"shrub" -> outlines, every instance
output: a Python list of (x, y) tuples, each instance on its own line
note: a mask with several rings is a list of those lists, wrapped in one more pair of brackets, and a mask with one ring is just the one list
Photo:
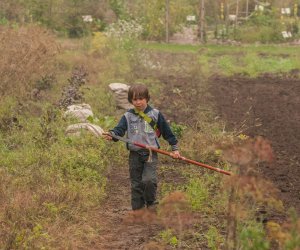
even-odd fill
[(193, 210), (203, 210), (205, 202), (208, 200), (209, 194), (208, 188), (202, 180), (194, 178), (193, 180), (192, 178), (187, 186), (186, 192), (190, 202)]
[(218, 231), (218, 229), (214, 226), (210, 226), (208, 231), (207, 232), (205, 236), (207, 240), (208, 244), (208, 247), (212, 250), (216, 250), (220, 249), (220, 246), (224, 241), (223, 237), (222, 237)]
[(19, 126), (18, 115), (19, 115), (20, 107), (15, 99), (11, 97), (7, 96), (8, 97), (3, 97), (0, 103), (1, 108), (0, 109), (0, 132), (6, 132), (6, 133), (13, 130), (14, 128)]
[(127, 50), (131, 50), (135, 48), (137, 39), (139, 38), (143, 30), (142, 26), (137, 22), (132, 20), (132, 21), (119, 20), (117, 23), (112, 24), (108, 27), (106, 32), (107, 36), (115, 40), (117, 43), (116, 42), (117, 47)]
[(177, 124), (175, 122), (171, 122), (171, 128), (175, 135), (179, 138), (181, 138), (183, 134), (184, 131), (187, 127), (183, 125)]
[(104, 51), (109, 47), (109, 40), (107, 36), (104, 32), (94, 32), (93, 34), (93, 38), (92, 38), (90, 51), (92, 52), (96, 52), (100, 53)]
[(280, 21), (276, 15), (276, 11), (267, 10), (262, 13), (260, 12), (255, 12), (244, 25), (240, 26), (236, 31), (235, 35), (235, 39), (247, 43), (260, 42), (264, 43), (279, 42), (283, 41), (281, 34), (282, 29), (282, 25)]
[[(60, 245), (69, 243), (70, 239), (63, 239), (62, 235), (65, 228), (76, 231), (73, 237), (77, 237), (78, 222), (83, 228), (85, 223), (81, 217), (88, 218), (92, 207), (99, 206), (99, 202), (105, 197), (106, 179), (104, 174), (113, 157), (115, 164), (119, 159), (120, 152), (116, 152), (123, 144), (117, 144), (111, 149), (107, 149), (106, 142), (89, 134), (85, 134), (81, 137), (66, 138), (64, 133), (67, 123), (57, 111), (50, 107), (45, 109), (41, 119), (33, 118), (28, 118), (24, 121), (21, 120), (22, 130), (11, 128), (14, 133), (8, 133), (0, 131), (0, 216), (4, 226), (1, 232), (0, 245), (8, 249), (40, 249), (44, 246), (48, 246), (50, 241)], [(10, 109), (14, 109), (16, 105), (14, 101), (7, 102)], [(11, 148), (12, 143), (19, 146)], [(0, 112), (5, 116), (5, 112)]]
[(43, 28), (36, 26), (27, 26), (13, 29), (9, 27), (1, 27), (0, 38), (0, 52), (1, 56), (0, 69), (0, 76), (1, 80), (0, 91), (0, 96), (11, 94), (14, 96), (25, 96), (31, 89), (35, 83), (35, 80), (40, 79), (42, 75), (45, 75), (50, 69), (49, 65), (50, 61), (58, 51), (58, 47), (52, 35)]
[(266, 250), (270, 248), (268, 240), (266, 240), (266, 236), (264, 230), (263, 225), (259, 223), (255, 222), (251, 222), (247, 225), (241, 225), (239, 232), (240, 245), (240, 249), (251, 250), (257, 250), (255, 249)]
[(165, 230), (160, 233), (160, 237), (162, 238), (163, 242), (167, 244), (172, 246), (173, 247), (177, 247), (179, 242), (176, 236), (174, 236), (173, 231), (170, 229), (166, 229), (168, 230)]
[(247, 26), (249, 25), (241, 27), (236, 31), (236, 40), (238, 40), (245, 43), (253, 43), (257, 42), (266, 43), (279, 42), (283, 41), (283, 39), (281, 35), (281, 31), (279, 27), (265, 26)]
[(39, 90), (39, 91), (43, 90), (47, 90), (51, 89), (56, 82), (56, 79), (54, 75), (52, 74), (46, 74), (36, 81), (35, 88)]

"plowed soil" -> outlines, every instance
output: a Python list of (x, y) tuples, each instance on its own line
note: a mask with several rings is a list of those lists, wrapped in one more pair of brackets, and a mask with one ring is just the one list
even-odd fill
[(300, 80), (293, 77), (293, 75), (286, 76), (278, 75), (274, 76), (270, 75), (265, 75), (254, 79), (237, 76), (228, 78), (216, 77), (212, 77), (210, 91), (213, 96), (217, 112), (221, 118), (227, 122), (228, 126), (228, 130), (239, 132), (250, 136), (262, 136), (270, 141), (276, 156), (276, 160), (272, 163), (265, 164), (259, 168), (263, 177), (273, 182), (280, 192), (279, 196), (286, 208), (295, 207), (299, 214), (300, 211), (300, 184), (299, 180), (300, 176)]
[[(254, 137), (260, 135), (270, 141), (277, 159), (272, 163), (260, 165), (260, 175), (270, 181), (280, 190), (280, 198), (284, 204), (285, 208), (295, 207), (299, 214), (300, 208), (300, 185), (299, 181), (300, 171), (300, 160), (299, 156), (300, 148), (300, 80), (289, 76), (277, 76), (267, 75), (256, 78), (249, 78), (241, 76), (236, 76), (228, 78), (220, 77), (214, 77), (210, 79), (209, 85), (201, 83), (199, 79), (195, 79), (185, 75), (180, 78), (173, 76), (160, 76), (160, 81), (166, 85), (160, 96), (156, 97), (155, 104), (164, 114), (167, 119), (190, 126), (194, 126), (198, 119), (193, 112), (196, 106), (200, 106), (205, 102), (214, 107), (219, 118), (227, 122), (226, 131), (234, 131)], [(110, 171), (108, 190), (109, 196), (100, 215), (101, 221), (100, 235), (94, 249), (167, 249), (171, 248), (157, 242), (157, 235), (165, 227), (157, 222), (151, 213), (145, 210), (131, 218), (129, 177), (127, 163), (122, 167), (115, 167)], [(188, 249), (208, 249), (204, 242)], [(172, 182), (180, 181), (181, 176), (172, 176)], [(167, 181), (167, 177), (160, 173), (160, 182)], [(139, 222), (137, 218), (144, 218)], [(170, 172), (166, 175), (170, 178)]]
[(300, 174), (300, 79), (296, 78), (297, 72), (292, 72), (285, 74), (266, 74), (255, 78), (251, 78), (239, 75), (228, 77), (213, 76), (209, 80), (208, 84), (201, 83), (201, 79), (196, 79), (188, 77), (162, 77), (161, 81), (170, 87), (165, 89), (164, 96), (168, 96), (168, 98), (162, 98), (159, 104), (161, 108), (170, 120), (191, 126), (195, 126), (198, 118), (193, 114), (196, 107), (205, 105), (213, 106), (217, 117), (226, 122), (226, 131), (234, 132), (244, 134), (252, 137), (261, 136), (271, 142), (275, 155), (275, 162), (260, 164), (258, 167), (262, 177), (272, 182), (279, 191), (279, 197), (283, 202), (286, 209), (293, 207), (300, 213), (300, 184), (299, 180)]

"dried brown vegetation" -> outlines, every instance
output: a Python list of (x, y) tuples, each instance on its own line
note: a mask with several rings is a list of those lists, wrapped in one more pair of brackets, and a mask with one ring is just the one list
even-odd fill
[(282, 202), (277, 198), (278, 194), (278, 190), (275, 188), (274, 184), (259, 177), (257, 177), (257, 167), (259, 162), (272, 162), (274, 158), (273, 150), (268, 140), (261, 137), (243, 140), (240, 142), (224, 150), (224, 159), (231, 163), (239, 174), (240, 175), (232, 176), (225, 181), (225, 186), (228, 190), (229, 194), (227, 216), (226, 249), (235, 249), (239, 247), (240, 243), (238, 237), (238, 227), (239, 223), (249, 221), (255, 219), (264, 223), (268, 221), (273, 211), (282, 212), (283, 208)]
[(243, 171), (247, 170), (248, 171), (254, 167), (257, 162), (272, 162), (274, 159), (274, 154), (270, 142), (262, 137), (258, 136), (260, 137), (248, 139), (239, 143), (236, 145), (229, 148), (224, 151), (224, 159), (229, 162), (236, 165), (240, 166), (239, 171), (243, 174), (248, 173)]
[(192, 214), (186, 195), (182, 192), (177, 191), (170, 194), (163, 199), (160, 205), (155, 208), (145, 209), (130, 212), (124, 220), (125, 223), (150, 223), (163, 225), (166, 228), (170, 228), (177, 229), (182, 233), (183, 228), (191, 226), (193, 223), (192, 217), (193, 218)]
[(1, 80), (0, 87), (0, 96), (11, 94), (17, 96), (25, 96), (30, 91), (37, 80), (45, 75), (49, 72), (49, 62), (59, 50), (59, 48), (53, 37), (49, 32), (42, 28), (37, 26), (33, 26), (14, 28), (3, 26), (0, 29), (0, 52), (1, 56), (0, 67), (0, 76)]

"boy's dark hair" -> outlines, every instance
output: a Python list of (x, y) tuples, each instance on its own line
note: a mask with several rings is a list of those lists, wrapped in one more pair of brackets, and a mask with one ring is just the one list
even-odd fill
[(145, 85), (141, 84), (135, 84), (130, 87), (128, 91), (128, 100), (131, 104), (133, 99), (141, 99), (145, 98), (147, 101), (147, 103), (150, 99), (150, 97), (148, 89)]

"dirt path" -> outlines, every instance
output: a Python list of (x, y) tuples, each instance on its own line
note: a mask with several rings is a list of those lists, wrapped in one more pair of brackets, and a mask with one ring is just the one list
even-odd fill
[(287, 76), (278, 76), (266, 75), (261, 77), (253, 79), (238, 76), (229, 78), (215, 77), (211, 79), (212, 86), (210, 91), (212, 95), (218, 112), (221, 118), (227, 121), (228, 127), (226, 130), (232, 130), (252, 136), (262, 136), (270, 140), (276, 155), (276, 160), (271, 164), (265, 164), (260, 166), (260, 170), (264, 178), (271, 180), (280, 191), (279, 198), (283, 201), (286, 208), (295, 207), (300, 215), (300, 184), (299, 180), (300, 172), (300, 94), (300, 80), (295, 78), (291, 75)]
[(154, 223), (130, 223), (130, 218), (132, 217), (132, 213), (130, 203), (130, 183), (127, 162), (124, 162), (124, 166), (114, 166), (111, 170), (108, 177), (108, 187), (107, 192), (109, 195), (107, 198), (100, 215), (101, 220), (100, 224), (101, 224), (100, 236), (99, 243), (95, 249), (126, 249), (130, 250), (139, 249), (147, 249), (147, 246), (151, 240), (162, 228)]
[[(124, 167), (113, 166), (108, 177), (109, 181), (107, 192), (109, 195), (100, 211), (96, 210), (96, 216), (99, 221), (99, 234), (91, 245), (89, 243), (89, 249), (101, 249), (105, 250), (109, 249), (148, 250), (162, 250), (175, 249), (173, 247), (164, 243), (159, 234), (169, 228), (171, 228), (177, 232), (181, 245), (177, 245), (178, 249), (200, 249), (207, 250), (206, 240), (198, 241), (189, 234), (185, 235), (185, 230), (196, 233), (199, 229), (195, 223), (201, 221), (201, 213), (187, 211), (186, 202), (182, 200), (180, 194), (175, 194), (169, 197), (169, 201), (163, 200), (159, 207), (159, 212), (147, 209), (132, 211), (130, 204), (130, 193), (128, 168), (124, 161)], [(158, 196), (160, 196), (162, 183), (169, 183), (180, 185), (187, 182), (187, 178), (181, 174), (187, 168), (185, 164), (177, 163), (175, 167), (170, 160), (161, 159), (160, 164), (164, 168), (158, 171), (159, 186), (158, 189)], [(189, 169), (196, 175), (200, 174), (202, 169)], [(181, 214), (178, 210), (180, 206), (184, 209)], [(207, 230), (208, 225), (204, 223), (202, 226)]]

